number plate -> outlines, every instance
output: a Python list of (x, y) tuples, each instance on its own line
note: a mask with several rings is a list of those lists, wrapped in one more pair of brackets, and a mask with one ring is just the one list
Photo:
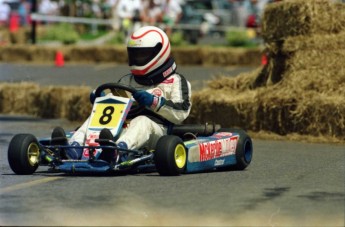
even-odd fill
[(97, 104), (95, 108), (95, 111), (91, 120), (89, 127), (94, 128), (99, 128), (97, 127), (106, 128), (112, 128), (116, 127), (121, 120), (122, 114), (125, 110), (126, 104), (105, 104), (101, 103), (103, 104)]
[(88, 127), (88, 130), (95, 131), (99, 131), (104, 128), (108, 128), (114, 133), (116, 133), (123, 123), (129, 110), (132, 103), (131, 99), (121, 97), (113, 96), (104, 96), (106, 97), (97, 98), (93, 107), (92, 113)]

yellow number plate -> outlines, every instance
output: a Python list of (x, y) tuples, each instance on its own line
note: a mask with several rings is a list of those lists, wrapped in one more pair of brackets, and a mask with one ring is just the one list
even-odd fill
[(99, 103), (94, 107), (94, 112), (92, 116), (91, 122), (88, 127), (95, 128), (116, 128), (121, 121), (121, 117), (123, 116), (123, 111), (125, 110), (126, 104), (119, 104)]

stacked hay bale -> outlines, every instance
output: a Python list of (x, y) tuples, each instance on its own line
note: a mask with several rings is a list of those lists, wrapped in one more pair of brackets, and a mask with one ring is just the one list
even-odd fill
[(74, 121), (82, 121), (87, 118), (91, 110), (91, 105), (88, 97), (90, 92), (91, 88), (87, 87), (71, 86), (68, 87), (64, 86), (44, 86), (42, 87), (33, 83), (0, 83), (0, 113), (7, 114), (25, 114), (45, 118), (65, 118)]
[(296, 133), (318, 136), (324, 135), (345, 139), (345, 66), (342, 61), (345, 57), (345, 4), (332, 2), (327, 0), (299, 1), (293, 0), (270, 4), (266, 8), (264, 14), (262, 28), (269, 58), (269, 64), (249, 74), (242, 74), (235, 78), (219, 78), (209, 83), (209, 88), (194, 95), (193, 101), (195, 106), (189, 121), (212, 121), (216, 119), (225, 127), (235, 126), (256, 131), (263, 130), (272, 131), (284, 135), (290, 133)]

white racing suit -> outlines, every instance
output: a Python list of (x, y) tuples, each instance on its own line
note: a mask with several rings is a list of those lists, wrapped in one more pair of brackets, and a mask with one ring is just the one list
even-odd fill
[[(154, 149), (159, 138), (167, 134), (169, 125), (182, 123), (189, 115), (191, 108), (191, 85), (181, 74), (174, 73), (162, 82), (154, 86), (149, 86), (141, 85), (136, 82), (131, 74), (127, 75), (120, 79), (119, 83), (125, 84), (133, 87), (139, 90), (145, 90), (155, 96), (153, 104), (149, 109), (162, 118), (146, 115), (142, 115), (134, 117), (127, 126), (128, 127), (123, 129), (117, 142), (125, 142), (129, 149), (138, 149), (146, 146), (149, 149)], [(86, 132), (89, 120), (88, 118), (83, 125), (77, 130), (69, 142), (71, 143), (75, 141), (81, 145), (84, 144)], [(161, 107), (162, 97), (166, 100), (164, 104)]]

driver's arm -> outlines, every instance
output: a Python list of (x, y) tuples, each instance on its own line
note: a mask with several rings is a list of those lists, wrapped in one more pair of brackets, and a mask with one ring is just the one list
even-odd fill
[[(164, 104), (155, 112), (171, 122), (175, 124), (179, 124), (187, 118), (190, 112), (191, 108), (191, 86), (189, 82), (182, 76), (177, 74), (172, 75), (169, 79), (173, 79), (173, 84), (165, 84), (163, 83), (159, 85), (161, 87), (165, 94), (165, 100)], [(164, 89), (170, 87), (171, 89), (169, 93), (166, 93)]]

